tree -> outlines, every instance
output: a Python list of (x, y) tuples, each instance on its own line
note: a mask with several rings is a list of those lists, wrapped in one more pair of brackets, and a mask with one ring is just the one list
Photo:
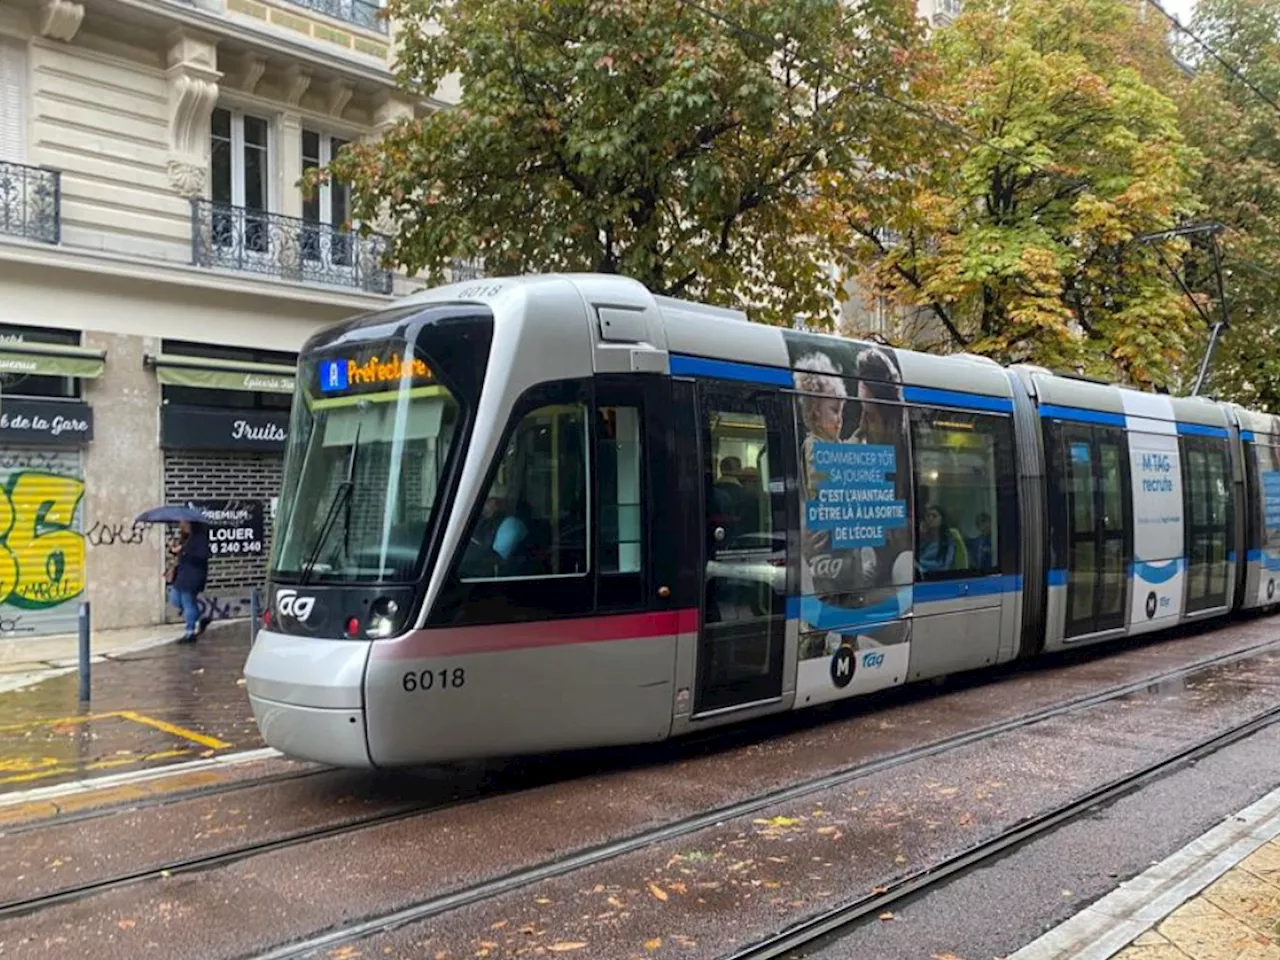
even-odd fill
[(483, 0), (390, 0), (387, 11), (398, 23), (399, 83), (413, 95), (431, 94), (450, 73), (460, 75), (462, 94), (457, 107), (401, 123), (376, 144), (350, 147), (311, 183), (332, 175), (352, 184), (354, 218), (384, 223), (394, 232), (391, 259), (437, 283), (453, 258), (481, 257), (491, 276), (550, 270), (602, 271), (635, 277), (655, 292), (746, 305), (758, 318), (790, 324), (793, 315), (830, 313), (837, 287), (829, 272), (831, 234), (812, 195), (824, 171), (851, 167), (855, 158), (877, 152), (895, 130), (896, 107), (872, 91), (904, 84), (920, 37), (912, 0), (867, 0), (854, 6), (834, 0)]
[(1137, 242), (1141, 235), (1170, 228), (1197, 209), (1191, 182), (1198, 158), (1179, 133), (1176, 104), (1144, 79), (1142, 66), (1166, 47), (1158, 26), (1142, 21), (1132, 0), (970, 0), (955, 24), (936, 33), (931, 44), (935, 61), (917, 75), (913, 98), (954, 124), (955, 132), (937, 134), (875, 181), (875, 187), (834, 185), (831, 202), (844, 210), (850, 260), (874, 295), (889, 295), (901, 305), (928, 307), (948, 333), (953, 346), (1008, 362), (1029, 361), (1143, 385), (1163, 385), (1178, 374), (1193, 336), (1193, 307), (1161, 265), (1160, 253), (1177, 266), (1186, 241)]
[[(1280, 412), (1280, 301), (1280, 113), (1267, 99), (1280, 103), (1280, 0), (1200, 0), (1191, 30), (1209, 44), (1240, 76), (1189, 41), (1182, 45), (1196, 72), (1181, 101), (1182, 124), (1189, 141), (1206, 157), (1196, 188), (1205, 207), (1204, 217), (1224, 224), (1222, 259), (1231, 324), (1213, 358), (1207, 391), (1261, 410)], [(1197, 257), (1192, 281), (1213, 307), (1218, 295), (1206, 256)]]

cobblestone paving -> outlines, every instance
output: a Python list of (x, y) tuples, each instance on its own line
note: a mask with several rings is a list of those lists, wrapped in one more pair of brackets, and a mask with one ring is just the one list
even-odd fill
[(1260, 848), (1196, 897), (1181, 906), (1158, 925), (1115, 956), (1114, 960), (1280, 960), (1280, 839)]
[(0, 793), (53, 784), (90, 775), (119, 772), (262, 746), (243, 685), (243, 668), (250, 646), (247, 622), (212, 626), (196, 645), (169, 644), (93, 665), (90, 704), (78, 703), (78, 677), (74, 672), (19, 690), (0, 694)]

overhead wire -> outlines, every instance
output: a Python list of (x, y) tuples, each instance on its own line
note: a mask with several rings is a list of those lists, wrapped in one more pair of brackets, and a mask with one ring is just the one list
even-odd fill
[(1230, 63), (1206, 41), (1189, 28), (1182, 24), (1179, 18), (1165, 9), (1159, 0), (1145, 0), (1148, 4), (1154, 8), (1172, 24), (1177, 30), (1190, 38), (1201, 47), (1226, 70), (1259, 99), (1280, 114), (1280, 102), (1264, 93), (1234, 65)]

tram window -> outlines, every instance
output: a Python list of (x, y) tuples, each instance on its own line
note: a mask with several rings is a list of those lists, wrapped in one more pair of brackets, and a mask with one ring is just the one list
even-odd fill
[(599, 410), (598, 474), (600, 527), (600, 572), (605, 573), (636, 573), (642, 569), (641, 410), (634, 406), (602, 406)]
[(915, 408), (911, 410), (916, 506), (919, 528), (916, 547), (917, 578), (923, 581), (959, 575), (978, 575), (999, 572), (1001, 565), (1002, 496), (1013, 472), (1008, 436), (1010, 425), (1005, 419), (946, 410)]
[(538, 407), (523, 417), (513, 432), (485, 497), (460, 567), (460, 579), (466, 581), (581, 576), (588, 572), (587, 409), (582, 403), (566, 403)]

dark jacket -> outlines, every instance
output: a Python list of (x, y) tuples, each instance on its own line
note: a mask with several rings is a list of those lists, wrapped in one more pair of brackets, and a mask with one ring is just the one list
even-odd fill
[(183, 545), (178, 559), (173, 582), (173, 587), (182, 592), (197, 594), (206, 586), (210, 552), (207, 528), (193, 525), (191, 533)]

